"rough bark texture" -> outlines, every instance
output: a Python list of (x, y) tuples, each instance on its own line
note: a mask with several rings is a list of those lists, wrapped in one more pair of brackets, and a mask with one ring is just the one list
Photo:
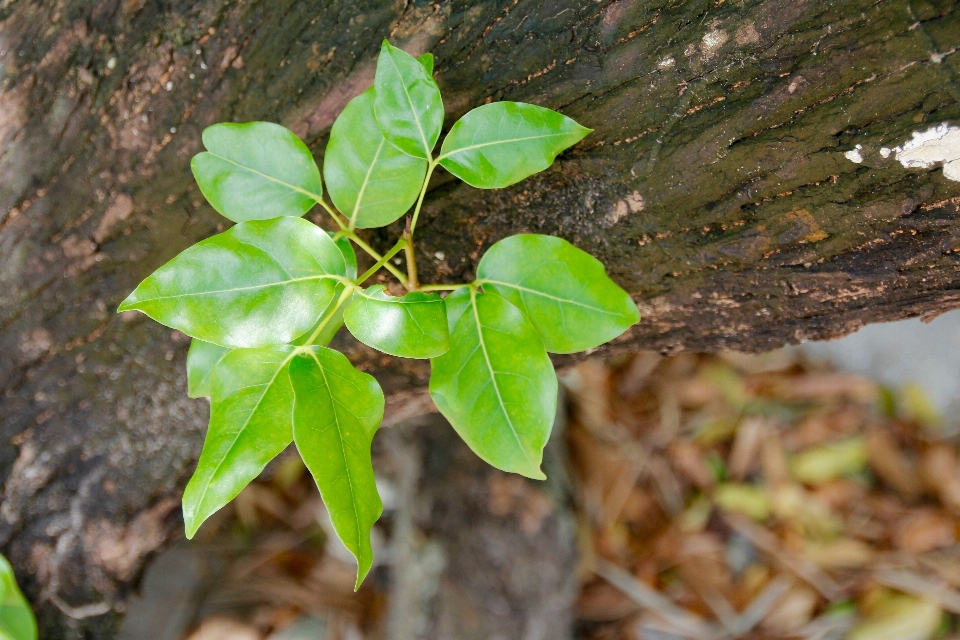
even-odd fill
[[(545, 173), (504, 191), (480, 192), (440, 175), (435, 179), (422, 217), (419, 252), (424, 279), (458, 280), (469, 275), (485, 247), (507, 234), (530, 230), (563, 236), (602, 259), (637, 301), (646, 317), (612, 349), (764, 349), (799, 340), (840, 335), (869, 322), (936, 313), (960, 304), (960, 184), (946, 179), (940, 168), (908, 169), (879, 149), (903, 144), (913, 132), (960, 119), (960, 11), (951, 0), (709, 0), (684, 2), (520, 0), (440, 2), (101, 0), (0, 0), (0, 459), (0, 545), (24, 576), (29, 594), (42, 600), (43, 637), (111, 637), (126, 592), (147, 557), (176, 527), (176, 499), (200, 449), (206, 416), (206, 403), (186, 399), (183, 337), (141, 317), (115, 316), (114, 307), (141, 278), (185, 247), (225, 226), (194, 187), (187, 167), (204, 127), (216, 121), (268, 119), (294, 128), (321, 157), (330, 125), (347, 101), (371, 83), (380, 40), (386, 36), (412, 53), (434, 51), (449, 124), (486, 100), (519, 100), (559, 109), (596, 131)], [(376, 374), (398, 409), (427, 376), (425, 364), (386, 358), (341, 338), (350, 359)], [(374, 232), (370, 240), (386, 247), (388, 232)]]
[(400, 489), (390, 553), (392, 578), (390, 607), (385, 637), (400, 640), (480, 640), (521, 638), (527, 640), (571, 640), (578, 583), (575, 522), (570, 511), (567, 478), (564, 469), (563, 438), (553, 438), (543, 461), (548, 482), (537, 482), (490, 468), (471, 452), (439, 414), (408, 422), (403, 429), (392, 429), (382, 435), (375, 450), (383, 459), (381, 465)]

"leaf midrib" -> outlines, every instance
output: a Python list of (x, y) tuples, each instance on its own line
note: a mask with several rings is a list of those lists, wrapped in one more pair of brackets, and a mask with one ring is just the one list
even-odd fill
[(403, 75), (395, 61), (391, 52), (388, 59), (393, 66), (400, 80), (400, 84), (402, 88), (409, 107), (412, 113), (419, 132), (425, 153), (425, 157), (429, 159), (430, 155), (430, 151), (420, 119), (419, 115), (407, 89), (406, 83), (403, 80)]
[(578, 301), (549, 294), (542, 291), (507, 282), (496, 280), (482, 278), (477, 281), (480, 284), (487, 283), (512, 288), (557, 301), (557, 302), (566, 303), (601, 313), (618, 317), (622, 317), (623, 314), (586, 304)]
[(562, 133), (548, 134), (501, 140), (476, 144), (463, 147), (444, 153), (437, 158), (436, 162), (440, 162), (456, 154), (475, 149), (502, 144), (507, 144), (531, 140), (565, 136), (570, 135), (572, 132), (560, 132)]
[(380, 302), (388, 304), (417, 305), (423, 305), (428, 304), (433, 305), (444, 302), (441, 298), (422, 300), (404, 300), (404, 297), (389, 296), (390, 299), (386, 299), (382, 297), (378, 297), (374, 294), (367, 293), (366, 289), (355, 292), (360, 296), (372, 302)]
[(370, 178), (384, 146), (387, 140), (381, 135), (381, 140), (376, 152), (368, 168), (363, 182), (358, 192), (354, 208), (350, 218), (350, 227), (353, 228), (356, 224), (356, 220), (358, 216), (366, 187), (370, 182)]
[(139, 299), (132, 304), (141, 304), (147, 302), (152, 302), (169, 299), (175, 299), (187, 297), (202, 296), (253, 290), (286, 285), (299, 282), (324, 279), (343, 280), (342, 276), (327, 274), (321, 274), (321, 275), (290, 279), (277, 282), (224, 289), (188, 293)]
[(247, 171), (288, 188), (309, 197), (317, 202), (321, 202), (321, 196), (265, 173), (261, 172), (246, 165), (241, 164), (229, 158), (212, 151), (205, 151), (215, 157)]
[[(320, 371), (323, 378), (325, 387), (330, 398), (330, 405), (333, 413), (334, 423), (337, 429), (339, 442), (344, 463), (344, 469), (346, 474), (351, 496), (351, 505), (353, 508), (355, 519), (357, 536), (356, 541), (357, 553), (360, 554), (362, 549), (361, 538), (361, 522), (357, 508), (357, 500), (356, 493), (353, 486), (352, 476), (349, 463), (347, 459), (343, 434), (340, 425), (340, 419), (336, 407), (336, 402), (326, 374), (325, 369), (314, 351), (310, 349), (309, 353), (316, 363)], [(358, 555), (358, 567), (361, 562)]]
[(496, 377), (496, 373), (490, 360), (483, 335), (483, 326), (480, 320), (477, 305), (476, 292), (471, 289), (471, 305), (477, 329), (479, 342), (490, 376), (492, 385), (496, 393), (499, 405), (514, 437), (524, 457), (530, 465), (534, 465), (521, 441), (508, 412), (505, 406)]
[(197, 502), (198, 508), (202, 507), (205, 496), (214, 478), (233, 449), (240, 437), (248, 426), (253, 416), (259, 408), (263, 400), (276, 380), (281, 370), (284, 369), (298, 351), (293, 350), (279, 365), (269, 381), (264, 386), (264, 390), (250, 411), (241, 428), (237, 432), (226, 451), (208, 478)]

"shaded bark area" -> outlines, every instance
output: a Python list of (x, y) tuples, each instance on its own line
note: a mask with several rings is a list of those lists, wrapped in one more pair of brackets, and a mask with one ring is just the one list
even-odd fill
[[(938, 168), (908, 169), (882, 153), (935, 124), (960, 122), (960, 11), (949, 0), (848, 0), (832, 3), (786, 0), (569, 2), (524, 0), (421, 2), (106, 0), (100, 2), (0, 0), (0, 467), (3, 484), (0, 545), (26, 579), (28, 594), (42, 602), (43, 637), (110, 637), (144, 558), (178, 530), (177, 498), (200, 450), (207, 408), (185, 397), (185, 338), (138, 316), (115, 316), (114, 307), (144, 276), (187, 246), (226, 227), (198, 192), (187, 169), (204, 127), (218, 121), (272, 120), (292, 127), (321, 158), (331, 123), (348, 100), (372, 83), (375, 57), (384, 36), (415, 54), (433, 50), (450, 126), (465, 111), (488, 100), (521, 100), (558, 109), (596, 131), (546, 172), (509, 189), (485, 193), (437, 175), (422, 215), (419, 255), (424, 280), (468, 278), (485, 247), (505, 235), (525, 231), (558, 234), (598, 256), (638, 303), (645, 319), (609, 349), (765, 349), (803, 339), (837, 336), (870, 322), (937, 313), (960, 304), (960, 187)], [(381, 356), (341, 336), (337, 341), (354, 363), (377, 375), (400, 415), (419, 405), (428, 365)], [(384, 248), (400, 228), (371, 232), (370, 240)], [(844, 155), (857, 149), (861, 163)]]
[(378, 460), (397, 485), (399, 497), (390, 544), (391, 594), (385, 634), (389, 639), (484, 640), (491, 638), (523, 638), (533, 640), (569, 640), (572, 636), (577, 585), (576, 525), (570, 509), (562, 430), (558, 424), (545, 454), (544, 467), (549, 479), (543, 483), (493, 469), (474, 455), (442, 417), (433, 414), (382, 433), (375, 448)]

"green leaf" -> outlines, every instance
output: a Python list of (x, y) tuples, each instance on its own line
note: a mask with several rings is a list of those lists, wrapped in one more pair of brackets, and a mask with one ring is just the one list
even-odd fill
[(204, 130), (202, 138), (207, 151), (193, 157), (191, 167), (201, 191), (213, 207), (224, 216), (236, 222), (285, 216), (300, 217), (313, 206), (323, 193), (319, 171), (308, 148), (294, 133), (279, 125), (266, 122), (252, 122), (243, 124), (226, 123), (216, 124)]
[(469, 287), (465, 286), (452, 291), (445, 299), (445, 304), (447, 315), (449, 333), (452, 334), (456, 325), (460, 318), (471, 306), (472, 302), (471, 291)]
[(436, 293), (412, 292), (399, 298), (386, 293), (384, 285), (376, 285), (355, 295), (353, 301), (344, 314), (345, 323), (353, 335), (363, 343), (390, 355), (412, 358), (431, 358), (441, 355), (449, 349), (449, 339), (444, 300)]
[(303, 219), (285, 217), (264, 221), (248, 221), (190, 247), (144, 280), (120, 306), (118, 311), (139, 310), (161, 323), (180, 330), (193, 337), (227, 347), (259, 347), (286, 343), (305, 332), (332, 299), (339, 278), (345, 277), (347, 269), (343, 255), (327, 233)]
[(193, 338), (188, 352), (186, 364), (188, 380), (188, 396), (191, 398), (210, 397), (210, 376), (214, 368), (231, 349)]
[(373, 525), (382, 513), (382, 504), (377, 491), (370, 453), (371, 442), (383, 416), (384, 396), (375, 379), (370, 375), (357, 371), (341, 353), (322, 347), (310, 347), (292, 360), (289, 369), (295, 396), (293, 433), (297, 448), (316, 482), (334, 528), (341, 540), (356, 558), (358, 564), (357, 589), (372, 565), (373, 557), (370, 534)]
[(433, 360), (429, 388), (435, 404), (473, 451), (486, 462), (500, 469), (536, 479), (546, 478), (540, 468), (542, 452), (551, 431), (556, 411), (557, 379), (551, 362), (534, 328), (519, 310), (501, 297), (489, 294), (474, 294), (468, 310), (462, 314), (451, 334), (451, 350)]
[(400, 218), (416, 201), (428, 167), (426, 160), (410, 156), (388, 143), (379, 129), (374, 111), (375, 93), (371, 88), (350, 101), (333, 125), (324, 160), (323, 172), (330, 196), (337, 208), (349, 219), (351, 226), (363, 228), (384, 226)]
[(598, 346), (618, 336), (640, 319), (638, 310), (628, 294), (608, 277), (601, 262), (562, 239), (543, 235), (526, 234), (509, 237), (494, 244), (482, 258), (477, 270), (477, 284), (482, 284), (484, 290), (498, 294), (520, 309), (536, 328), (548, 351), (556, 353), (573, 353)]
[(210, 423), (196, 470), (183, 493), (183, 512), (187, 538), (191, 538), (206, 519), (238, 495), (243, 488), (259, 475), (263, 468), (293, 440), (292, 429), (293, 393), (287, 368), (297, 348), (288, 345), (258, 349), (236, 349), (229, 352), (215, 369), (210, 379), (211, 401)]
[(456, 122), (444, 140), (438, 160), (441, 165), (453, 174), (474, 187), (489, 189), (509, 186), (549, 167), (560, 152), (578, 142), (591, 131), (567, 117), (552, 110), (529, 104), (513, 102), (496, 102), (473, 109)]
[(5, 557), (0, 554), (0, 637), (4, 640), (37, 640), (38, 636), (37, 624), (29, 604), (17, 585), (12, 567)]
[(432, 53), (428, 52), (416, 58), (421, 64), (424, 68), (429, 76), (433, 76), (434, 66), (434, 57)]
[(347, 237), (341, 237), (335, 240), (335, 243), (340, 250), (345, 262), (346, 267), (344, 274), (347, 279), (354, 280), (357, 276), (357, 258), (351, 242)]
[(384, 397), (375, 379), (354, 369), (342, 354), (322, 347), (283, 346), (230, 351), (211, 374), (211, 422), (197, 468), (184, 493), (183, 508), (187, 537), (192, 538), (203, 521), (234, 498), (293, 440), (316, 480), (338, 535), (359, 561), (358, 585), (373, 563), (369, 532), (382, 510), (373, 475), (370, 445), (383, 415)]
[(444, 112), (439, 89), (436, 83), (419, 61), (403, 51), (392, 46), (385, 40), (378, 60), (375, 81), (375, 110), (377, 122), (384, 137), (403, 152), (418, 158), (429, 159), (439, 137), (443, 122)]

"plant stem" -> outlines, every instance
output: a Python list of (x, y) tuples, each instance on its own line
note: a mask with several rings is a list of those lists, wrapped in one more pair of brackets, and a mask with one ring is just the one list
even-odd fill
[(374, 265), (355, 280), (355, 284), (360, 285), (379, 270), (380, 268), (385, 266), (392, 257), (407, 246), (407, 243), (404, 237), (401, 237), (393, 247)]
[(415, 231), (418, 218), (422, 206), (432, 173), (436, 166), (436, 162), (431, 160), (429, 164), (419, 197), (415, 207), (410, 228), (411, 239)]
[[(364, 241), (353, 231), (348, 230), (344, 230), (343, 235), (348, 238), (379, 263), (383, 260), (383, 256)], [(382, 263), (382, 267), (387, 269), (407, 289), (411, 289), (407, 276), (393, 265), (387, 261)]]
[(313, 197), (319, 205), (320, 204), (334, 220), (340, 228), (342, 230), (347, 230), (348, 226), (344, 223), (340, 216), (320, 197)]
[[(352, 241), (369, 255), (377, 261), (382, 260), (382, 256), (356, 235), (355, 231), (349, 227), (333, 209), (320, 197), (314, 197), (315, 201), (322, 206), (337, 224), (341, 229), (334, 235), (334, 240), (340, 237), (346, 237)], [(409, 288), (406, 276), (398, 269), (388, 263), (381, 265), (385, 268), (399, 280), (403, 286)]]
[(353, 293), (356, 288), (352, 283), (347, 285), (330, 312), (326, 314), (304, 345), (309, 346), (315, 341), (322, 331), (339, 309)]
[(416, 262), (411, 229), (411, 220), (409, 215), (406, 220), (406, 227), (401, 237), (405, 244), (405, 254), (407, 266), (407, 273), (409, 280), (409, 284), (408, 289), (415, 290), (419, 289), (418, 271)]
[(408, 290), (419, 290), (418, 270), (416, 261), (413, 237), (415, 229), (432, 173), (437, 164), (430, 157), (427, 171), (422, 186), (420, 193), (413, 212), (412, 219), (408, 218), (407, 222), (407, 226), (403, 236), (406, 240), (406, 245), (405, 252), (409, 282)]

